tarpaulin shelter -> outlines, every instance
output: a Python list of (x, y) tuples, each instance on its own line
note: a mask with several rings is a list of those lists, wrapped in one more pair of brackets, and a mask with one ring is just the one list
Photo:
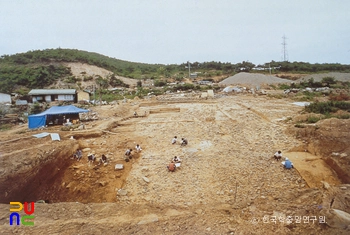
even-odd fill
[(57, 117), (62, 117), (65, 115), (70, 115), (74, 114), (79, 115), (79, 113), (82, 113), (90, 111), (88, 110), (78, 108), (73, 105), (68, 105), (66, 106), (54, 106), (43, 112), (42, 113), (28, 116), (28, 125), (29, 129), (33, 129), (41, 127), (46, 125), (48, 120), (48, 119), (52, 120)]
[(223, 91), (223, 92), (227, 92), (226, 93), (234, 91), (235, 92), (242, 92), (242, 89), (238, 87), (228, 86), (224, 88)]

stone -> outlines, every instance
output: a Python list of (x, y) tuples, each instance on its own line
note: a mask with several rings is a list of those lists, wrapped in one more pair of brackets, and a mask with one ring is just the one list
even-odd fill
[(327, 191), (330, 187), (330, 185), (326, 182), (325, 181), (321, 181), (323, 184), (324, 189), (327, 189)]
[(142, 177), (142, 178), (145, 182), (149, 183), (151, 181), (146, 177)]
[(71, 182), (65, 187), (68, 189), (72, 186), (72, 182)]
[(115, 170), (122, 170), (124, 167), (124, 165), (122, 164), (116, 164), (115, 166)]
[(346, 228), (350, 223), (350, 214), (344, 211), (333, 209), (331, 210), (327, 211), (326, 216), (325, 214), (326, 218), (327, 225), (333, 228)]
[(127, 191), (122, 189), (119, 189), (117, 193), (118, 195), (122, 196), (126, 196), (127, 195)]
[(149, 224), (147, 223), (157, 222), (159, 221), (158, 216), (154, 214), (152, 214), (144, 216), (143, 220), (139, 221), (138, 224), (138, 225)]

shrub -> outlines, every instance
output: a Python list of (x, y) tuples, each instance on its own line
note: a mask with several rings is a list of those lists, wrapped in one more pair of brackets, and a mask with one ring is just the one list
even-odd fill
[(306, 127), (302, 124), (298, 123), (299, 124), (295, 124), (295, 127), (300, 128), (304, 128)]
[(325, 102), (315, 102), (307, 106), (305, 106), (305, 111), (310, 112), (316, 113), (327, 114), (333, 112), (335, 112), (340, 109), (343, 110), (349, 110), (350, 108), (350, 103), (343, 101), (329, 101)]
[(320, 118), (313, 116), (309, 116), (307, 119), (307, 123), (315, 123), (319, 121), (320, 119)]
[(340, 115), (336, 116), (340, 119), (350, 119), (350, 114), (342, 114)]
[(347, 94), (341, 93), (339, 94), (331, 94), (329, 97), (330, 100), (333, 101), (345, 101), (350, 100), (350, 96)]
[(3, 131), (11, 129), (11, 125), (9, 124), (1, 124), (0, 127), (0, 131)]
[(41, 113), (42, 109), (41, 111), (41, 107), (39, 103), (35, 103), (32, 108), (31, 110), (31, 114), (36, 114)]
[(167, 82), (165, 81), (159, 80), (155, 80), (154, 82), (154, 86), (159, 87), (166, 86), (167, 84)]
[[(290, 85), (286, 84), (280, 84), (279, 87), (279, 89), (284, 90), (289, 89), (292, 87)], [(275, 87), (273, 85), (269, 85), (273, 88)]]

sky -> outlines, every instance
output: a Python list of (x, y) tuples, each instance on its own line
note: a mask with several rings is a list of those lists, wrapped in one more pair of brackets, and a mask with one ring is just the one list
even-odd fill
[(102, 54), (113, 58), (135, 62), (158, 64), (179, 64), (189, 62), (207, 62), (211, 61), (236, 63), (248, 61), (257, 65), (273, 61), (283, 61), (285, 57), (290, 62), (299, 61), (313, 63), (333, 63), (350, 64), (350, 0), (195, 0), (56, 0), (0, 0), (0, 55), (10, 55), (35, 50), (58, 48), (77, 49)]

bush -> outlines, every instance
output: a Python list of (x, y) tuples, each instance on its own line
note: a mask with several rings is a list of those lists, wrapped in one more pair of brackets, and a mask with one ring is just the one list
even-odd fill
[[(289, 89), (292, 87), (290, 85), (286, 84), (280, 84), (279, 87), (279, 89), (284, 90)], [(270, 85), (270, 86), (274, 88), (273, 85)]]
[(35, 103), (32, 108), (31, 110), (31, 114), (36, 114), (41, 113), (42, 110), (40, 105), (38, 104), (40, 103)]
[(167, 84), (167, 82), (165, 81), (159, 80), (155, 80), (154, 82), (154, 86), (159, 87), (166, 86)]
[(186, 83), (182, 85), (178, 85), (172, 88), (174, 89), (171, 90), (175, 91), (180, 90), (190, 90), (197, 89), (199, 88), (200, 90), (200, 86), (197, 87), (196, 85), (196, 87), (192, 84)]
[(315, 97), (320, 97), (322, 94), (319, 92), (313, 92), (305, 91), (302, 93), (303, 95), (304, 96), (299, 99), (302, 101), (310, 101), (314, 100)]
[(306, 127), (302, 124), (298, 123), (299, 124), (295, 124), (295, 127), (300, 128), (304, 128)]
[(331, 94), (329, 97), (330, 100), (333, 101), (345, 101), (350, 100), (350, 96), (347, 94), (341, 93), (339, 94)]
[(340, 114), (342, 115), (338, 115), (337, 118), (342, 119), (350, 119), (350, 114)]
[(3, 131), (11, 129), (11, 125), (9, 124), (1, 124), (0, 127), (0, 131)]
[(309, 112), (325, 114), (328, 114), (332, 112), (335, 112), (340, 109), (343, 110), (350, 110), (350, 103), (343, 101), (328, 101), (326, 102), (315, 102), (307, 106), (305, 106), (305, 111)]
[(307, 123), (315, 123), (319, 121), (320, 119), (320, 118), (313, 116), (311, 116), (307, 118)]

